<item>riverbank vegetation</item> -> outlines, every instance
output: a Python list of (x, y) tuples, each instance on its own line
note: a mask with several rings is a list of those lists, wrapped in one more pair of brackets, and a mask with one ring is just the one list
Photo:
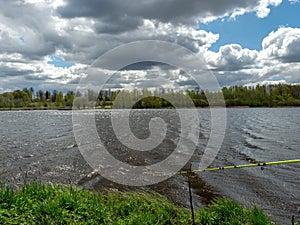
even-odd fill
[[(55, 90), (51, 91), (44, 91), (40, 90), (35, 92), (32, 88), (8, 92), (0, 94), (0, 109), (71, 109), (73, 106), (78, 109), (95, 107), (98, 108), (158, 108), (189, 107), (193, 105), (197, 107), (220, 106), (222, 103), (219, 99), (224, 96), (226, 107), (233, 107), (245, 106), (252, 107), (285, 107), (289, 106), (296, 107), (300, 107), (300, 85), (290, 85), (278, 84), (276, 85), (267, 85), (252, 87), (241, 86), (223, 87), (222, 93), (211, 92), (197, 88), (192, 90), (180, 91), (175, 91), (171, 89), (159, 89), (152, 91), (146, 89), (142, 90), (134, 90), (130, 91), (122, 90), (102, 90), (98, 92), (89, 89), (86, 93), (75, 92), (71, 91), (64, 93)], [(208, 103), (207, 99), (211, 99), (210, 104)]]
[[(192, 224), (190, 212), (189, 210), (173, 204), (163, 196), (152, 193), (127, 192), (125, 193), (108, 191), (104, 193), (98, 194), (72, 186), (62, 186), (50, 183), (48, 184), (35, 183), (20, 187), (16, 191), (8, 187), (0, 187), (0, 224), (107, 224), (150, 224)], [(195, 216), (196, 224), (218, 225), (229, 224), (267, 225), (271, 223), (265, 214), (255, 206), (251, 209), (245, 209), (240, 205), (231, 200), (221, 199), (217, 199), (211, 206), (199, 209), (195, 212)]]

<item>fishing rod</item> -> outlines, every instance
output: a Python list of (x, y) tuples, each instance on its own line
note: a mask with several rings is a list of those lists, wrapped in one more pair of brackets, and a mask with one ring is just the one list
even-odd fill
[(300, 163), (300, 159), (294, 159), (290, 160), (286, 160), (278, 161), (266, 162), (254, 163), (248, 164), (236, 165), (220, 167), (216, 167), (208, 168), (201, 170), (191, 170), (181, 171), (176, 174), (197, 173), (209, 171), (214, 171), (230, 169), (237, 169), (251, 167), (262, 167), (270, 165), (278, 165), (285, 164)]

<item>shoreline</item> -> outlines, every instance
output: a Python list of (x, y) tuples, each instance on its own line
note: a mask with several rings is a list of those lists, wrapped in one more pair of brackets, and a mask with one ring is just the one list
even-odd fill
[[(76, 184), (84, 189), (96, 191), (98, 194), (106, 190), (116, 190), (122, 192), (137, 192), (141, 191), (150, 193), (153, 192), (159, 193), (167, 198), (175, 204), (188, 208), (190, 207), (188, 192), (188, 188), (187, 177), (182, 175), (177, 175), (170, 178), (162, 182), (148, 186), (138, 187), (128, 186), (117, 184), (106, 179), (97, 174), (94, 174), (90, 176), (88, 175), (80, 179)], [(214, 190), (214, 188), (201, 179), (198, 175), (192, 173), (191, 180), (191, 184), (193, 200), (193, 204), (197, 207), (202, 206), (209, 206), (215, 199), (220, 198), (226, 198)]]
[[(122, 185), (123, 184), (118, 184), (108, 180), (109, 179), (104, 178), (99, 174), (94, 171), (82, 177), (77, 181), (77, 185), (85, 189), (92, 190), (100, 193), (106, 190), (115, 190), (123, 192), (127, 192), (128, 191), (133, 192), (140, 191), (152, 193), (153, 191), (164, 196), (174, 203), (174, 204), (188, 208), (190, 207), (188, 185), (188, 180), (186, 175), (179, 174), (173, 176), (168, 179), (158, 183), (152, 185), (139, 187)], [(218, 198), (224, 198), (226, 197), (217, 192), (215, 188), (203, 180), (199, 175), (195, 173), (191, 173), (190, 177), (193, 203), (195, 207), (208, 206), (213, 203), (214, 200)], [(187, 167), (186, 165), (183, 169)]]
[[(63, 108), (45, 108), (47, 107), (37, 108), (26, 107), (22, 108), (0, 108), (0, 111), (36, 111), (59, 110), (63, 111), (80, 110), (114, 110), (113, 108), (105, 107), (87, 108), (83, 109)], [(271, 108), (269, 109), (276, 108), (300, 108), (300, 106), (273, 106), (269, 107), (263, 106), (259, 107), (245, 106), (228, 106), (224, 107), (220, 106), (213, 106), (211, 107), (194, 107), (197, 109), (202, 109), (219, 108), (238, 109), (253, 109), (260, 108), (258, 109), (267, 108)], [(145, 110), (149, 109), (150, 110), (157, 110), (172, 109), (176, 109), (174, 108), (141, 108), (137, 109), (129, 109), (132, 110)], [(177, 108), (180, 109), (193, 109), (191, 108)], [(123, 110), (121, 109), (116, 109), (119, 110)]]

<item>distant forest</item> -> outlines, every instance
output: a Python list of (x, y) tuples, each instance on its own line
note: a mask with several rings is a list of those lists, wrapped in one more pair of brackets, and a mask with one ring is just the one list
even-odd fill
[[(216, 106), (220, 104), (217, 100), (221, 93), (210, 92), (197, 88), (190, 90), (178, 92), (171, 89), (159, 89), (152, 91), (146, 89), (129, 91), (123, 90), (112, 91), (110, 90), (102, 90), (98, 92), (91, 90), (84, 93), (70, 91), (64, 94), (60, 91), (55, 90), (51, 91), (44, 91), (40, 90), (35, 92), (33, 88), (24, 88), (24, 89), (0, 94), (0, 109), (71, 109), (73, 105), (79, 109), (96, 107), (97, 108), (128, 108), (170, 108), (174, 107), (170, 102), (176, 102), (176, 107), (186, 107), (192, 103), (197, 107), (208, 107), (209, 105), (206, 96), (210, 96), (210, 99), (217, 99), (211, 103)], [(275, 85), (258, 85), (254, 87), (239, 86), (225, 87), (222, 90), (225, 101), (227, 107), (245, 106), (254, 107), (273, 107), (300, 106), (300, 85), (294, 85), (279, 84)]]

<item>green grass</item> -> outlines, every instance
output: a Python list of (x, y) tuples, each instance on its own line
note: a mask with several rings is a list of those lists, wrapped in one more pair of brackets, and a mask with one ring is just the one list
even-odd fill
[(250, 210), (244, 208), (233, 200), (220, 199), (216, 199), (214, 203), (208, 208), (200, 209), (198, 212), (199, 219), (201, 222), (201, 224), (214, 225), (242, 225), (246, 224), (257, 225), (272, 224), (267, 216), (263, 212), (263, 211), (255, 206)]
[[(100, 194), (93, 193), (86, 190), (81, 190), (74, 186), (64, 187), (57, 184), (43, 184), (35, 183), (21, 187), (19, 191), (14, 191), (10, 188), (4, 187), (0, 188), (0, 224), (95, 224), (134, 224), (138, 225), (143, 224), (191, 224), (190, 211), (184, 208), (174, 205), (164, 197), (160, 195), (152, 193), (148, 193), (128, 192), (124, 193), (116, 192), (107, 192)], [(199, 209), (195, 212), (196, 224), (220, 225), (225, 224), (251, 224), (256, 225), (271, 224), (269, 220), (260, 209), (254, 208), (250, 210), (245, 208), (231, 200), (221, 199), (217, 199), (210, 207)]]

